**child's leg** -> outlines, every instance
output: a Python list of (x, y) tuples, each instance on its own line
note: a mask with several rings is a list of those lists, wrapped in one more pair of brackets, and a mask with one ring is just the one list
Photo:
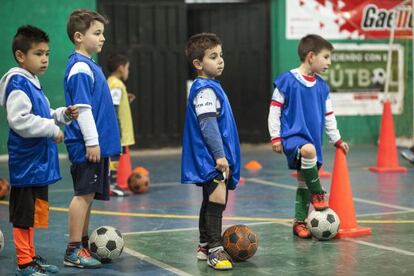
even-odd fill
[(84, 233), (85, 225), (87, 221), (89, 222), (88, 218), (90, 211), (90, 207), (93, 200), (95, 194), (94, 193), (90, 194), (77, 196), (74, 196), (70, 204), (69, 209), (69, 240), (70, 244), (75, 242), (80, 244), (83, 233)]
[(217, 178), (203, 185), (203, 190), (209, 195), (208, 198), (205, 215), (205, 225), (208, 238), (208, 248), (209, 246), (207, 264), (211, 267), (217, 270), (223, 270), (232, 269), (231, 257), (225, 252), (222, 243), (222, 238), (221, 234), (222, 228), (222, 216), (226, 206), (227, 200), (228, 190), (225, 183), (222, 179)]
[(82, 233), (82, 239), (81, 237), (82, 246), (85, 248), (90, 248), (88, 247), (89, 235), (88, 236), (89, 225), (91, 209), (93, 202), (94, 201), (92, 201), (89, 206), (86, 217)]
[(317, 160), (316, 155), (316, 151), (315, 147), (311, 144), (306, 144), (301, 147), (300, 151), (301, 155), (301, 170), (303, 173), (304, 179), (307, 186), (310, 191), (311, 195), (311, 201), (314, 206), (316, 210), (322, 210), (328, 208), (328, 204), (325, 200), (324, 196), (324, 192), (321, 185), (320, 180), (318, 173)]
[(30, 232), (28, 227), (21, 227), (13, 225), (13, 235), (16, 252), (17, 263), (19, 267), (19, 268), (23, 268), (28, 265), (32, 264), (33, 260), (30, 241)]
[(307, 187), (303, 177), (303, 173), (299, 170), (297, 178), (298, 182), (298, 187), (296, 192), (295, 211), (295, 220), (300, 221), (305, 221), (308, 215), (309, 206), (310, 202), (310, 193), (308, 188)]
[(36, 255), (34, 243), (34, 229), (35, 228), (31, 227), (27, 230), (29, 230), (29, 241), (30, 249), (30, 253), (33, 259)]
[(197, 259), (200, 260), (205, 260), (207, 259), (208, 249), (208, 240), (209, 240), (207, 231), (206, 226), (206, 210), (209, 196), (205, 189), (202, 189), (203, 195), (203, 200), (200, 208), (199, 219), (199, 244), (197, 250)]

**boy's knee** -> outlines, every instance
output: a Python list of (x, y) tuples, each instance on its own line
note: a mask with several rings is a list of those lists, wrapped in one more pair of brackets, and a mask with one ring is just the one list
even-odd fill
[(217, 203), (218, 204), (225, 205), (226, 203), (226, 194), (227, 192), (226, 185), (224, 182), (220, 182), (215, 189), (209, 196), (209, 202)]
[(306, 144), (302, 146), (300, 150), (301, 156), (305, 158), (314, 158), (316, 155), (316, 150), (314, 146), (315, 145), (310, 144)]

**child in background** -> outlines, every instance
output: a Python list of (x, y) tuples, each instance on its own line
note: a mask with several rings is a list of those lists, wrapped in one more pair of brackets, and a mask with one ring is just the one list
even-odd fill
[(13, 239), (15, 244), (17, 264), (16, 275), (48, 275), (48, 273), (57, 273), (59, 270), (57, 266), (49, 264), (45, 259), (36, 254), (34, 242), (34, 228), (47, 228), (49, 207), (48, 200), (48, 187), (61, 179), (59, 165), (57, 143), (61, 143), (64, 137), (62, 132), (57, 124), (68, 124), (73, 120), (77, 119), (78, 113), (77, 107), (62, 107), (55, 110), (51, 109), (47, 98), (43, 91), (37, 76), (42, 75), (46, 72), (49, 64), (49, 39), (47, 34), (39, 28), (28, 25), (19, 28), (13, 40), (12, 50), (19, 67), (12, 68), (0, 79), (0, 105), (5, 107), (7, 112), (7, 120), (10, 127), (8, 141), (9, 169), (11, 188), (9, 204), (10, 221), (13, 225)]
[[(115, 107), (121, 136), (122, 153), (126, 153), (126, 147), (135, 144), (133, 122), (130, 107), (130, 103), (135, 99), (135, 95), (127, 92), (124, 82), (128, 80), (130, 62), (126, 56), (119, 54), (114, 54), (109, 57), (107, 67), (108, 71), (110, 75), (107, 80), (111, 94), (113, 103)], [(119, 187), (116, 182), (117, 178), (119, 160), (119, 156), (115, 157), (112, 157), (110, 161), (111, 181), (111, 195), (118, 196), (127, 196), (128, 192)]]
[(69, 207), (69, 241), (64, 258), (64, 265), (82, 268), (96, 268), (101, 266), (101, 262), (92, 257), (88, 248), (88, 232), (90, 216), (93, 200), (109, 200), (109, 157), (119, 155), (121, 149), (119, 131), (115, 111), (108, 86), (104, 75), (99, 65), (92, 60), (92, 55), (100, 52), (105, 41), (104, 34), (104, 26), (108, 21), (97, 12), (86, 10), (76, 10), (70, 15), (67, 26), (67, 31), (69, 38), (75, 46), (75, 50), (69, 57), (64, 79), (64, 86), (65, 98), (68, 105), (75, 105), (79, 107), (79, 117), (77, 121), (65, 128), (65, 142), (71, 163), (71, 171), (74, 188), (74, 196)]
[(289, 169), (296, 169), (298, 182), (295, 205), (295, 220), (293, 224), (293, 234), (301, 238), (311, 238), (311, 233), (305, 222), (308, 214), (309, 202), (311, 202), (316, 210), (322, 210), (329, 207), (323, 191), (318, 174), (318, 170), (323, 163), (322, 155), (323, 129), (325, 129), (331, 143), (347, 152), (349, 149), (348, 144), (342, 141), (337, 126), (329, 93), (329, 86), (318, 74), (325, 72), (330, 67), (333, 45), (318, 35), (307, 35), (301, 39), (298, 48), (298, 53), (301, 63), (299, 67), (279, 75), (274, 82), (275, 89), (272, 98), (268, 119), (268, 125), (272, 143), (272, 149), (277, 153), (284, 153), (287, 158)]
[(215, 78), (221, 75), (224, 69), (224, 63), (221, 40), (214, 34), (210, 33), (202, 33), (191, 36), (187, 43), (186, 54), (197, 73), (197, 77), (191, 86), (186, 113), (183, 140), (181, 182), (187, 184), (196, 184), (202, 187), (203, 200), (201, 204), (199, 220), (200, 242), (197, 252), (197, 259), (206, 260), (208, 265), (217, 270), (225, 270), (232, 269), (232, 262), (230, 257), (224, 249), (222, 243), (222, 215), (227, 203), (229, 189), (235, 189), (240, 177), (240, 148), (237, 128), (229, 101), (221, 85)]

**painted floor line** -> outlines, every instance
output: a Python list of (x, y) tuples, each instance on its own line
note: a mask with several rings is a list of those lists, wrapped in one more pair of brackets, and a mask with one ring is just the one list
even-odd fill
[[(410, 208), (408, 207), (391, 204), (388, 204), (360, 198), (354, 197), (353, 199), (354, 201), (369, 204), (378, 206), (387, 207), (399, 210), (412, 211), (414, 211), (414, 208)], [(295, 186), (277, 183), (270, 181), (260, 179), (256, 178), (246, 178), (246, 181), (248, 181), (256, 183), (280, 188), (292, 190), (296, 190), (298, 188)]]
[[(106, 215), (132, 217), (156, 218), (175, 219), (185, 219), (198, 220), (198, 215), (191, 215), (169, 214), (161, 214), (141, 213), (119, 212), (92, 209), (90, 214)], [(260, 217), (250, 217), (228, 216), (224, 216), (223, 219), (225, 221), (246, 221), (269, 222), (283, 222), (287, 223), (292, 221), (292, 218), (282, 218)], [(414, 224), (414, 220), (357, 220), (358, 223), (375, 224)], [(56, 207), (49, 207), (49, 210), (53, 211), (62, 212), (68, 212), (68, 208)], [(0, 201), (0, 205), (8, 205), (8, 201)]]
[(411, 211), (399, 211), (387, 212), (377, 213), (373, 213), (357, 215), (357, 217), (361, 217), (378, 216), (393, 215), (404, 214), (413, 213), (414, 211), (413, 209), (413, 211), (409, 210)]
[(403, 255), (414, 256), (414, 252), (409, 251), (401, 249), (394, 247), (385, 246), (373, 243), (362, 241), (349, 238), (343, 238), (343, 240), (344, 240), (355, 243), (365, 245), (376, 248), (394, 252), (397, 253), (399, 253)]
[(186, 272), (174, 267), (148, 256), (136, 251), (126, 247), (124, 247), (124, 252), (141, 260), (149, 263), (153, 265), (181, 276), (191, 276), (191, 274), (186, 273)]
[[(188, 228), (179, 228), (167, 229), (163, 229), (147, 231), (129, 232), (123, 233), (121, 234), (125, 236), (128, 235), (138, 235), (143, 234), (162, 233), (174, 232), (185, 231), (192, 231), (200, 229), (197, 227), (190, 227)], [(278, 222), (255, 222), (253, 223), (244, 223), (244, 225), (252, 226), (257, 225), (259, 225), (274, 224)], [(233, 225), (234, 224), (225, 224), (227, 225), (223, 225), (223, 229), (224, 229)]]

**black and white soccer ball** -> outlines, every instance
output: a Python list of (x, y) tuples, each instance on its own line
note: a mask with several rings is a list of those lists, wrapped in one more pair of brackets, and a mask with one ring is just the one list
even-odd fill
[(4, 248), (5, 243), (4, 238), (4, 236), (1, 230), (0, 231), (0, 254), (1, 252)]
[(322, 211), (317, 211), (315, 210), (310, 213), (307, 220), (307, 227), (311, 232), (313, 236), (319, 240), (329, 240), (335, 237), (339, 229), (340, 221), (338, 215), (331, 209), (329, 208)]
[(111, 226), (101, 226), (94, 230), (90, 236), (89, 241), (89, 248), (93, 256), (94, 257), (103, 262), (108, 262), (117, 258), (121, 255), (124, 247), (124, 241), (122, 235), (118, 230)]

